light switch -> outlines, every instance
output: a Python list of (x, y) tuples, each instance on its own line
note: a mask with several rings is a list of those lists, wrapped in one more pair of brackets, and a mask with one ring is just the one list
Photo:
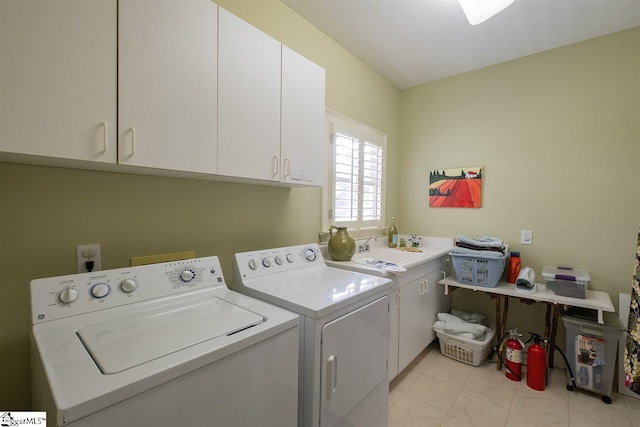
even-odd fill
[(530, 245), (532, 244), (532, 231), (530, 230), (521, 230), (521, 244)]

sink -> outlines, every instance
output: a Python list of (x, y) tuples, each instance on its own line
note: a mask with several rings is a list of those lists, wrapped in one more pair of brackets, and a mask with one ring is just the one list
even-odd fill
[(369, 259), (371, 258), (400, 265), (414, 261), (426, 256), (426, 252), (409, 252), (391, 248), (375, 248), (369, 251), (361, 253), (356, 253), (351, 260), (365, 259)]
[(410, 252), (384, 246), (373, 246), (369, 251), (360, 253), (356, 252), (351, 261), (333, 261), (326, 253), (325, 258), (326, 265), (384, 277), (396, 273), (379, 268), (375, 266), (366, 264), (364, 260), (373, 260), (396, 264), (405, 269), (409, 269), (418, 265), (439, 257), (449, 252), (452, 246), (451, 239), (433, 238), (422, 238), (432, 244), (419, 247), (422, 252)]

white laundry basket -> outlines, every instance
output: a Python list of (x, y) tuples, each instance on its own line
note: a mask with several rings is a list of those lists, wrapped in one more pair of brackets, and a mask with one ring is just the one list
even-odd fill
[(462, 337), (448, 333), (441, 329), (436, 327), (434, 329), (439, 339), (441, 353), (448, 357), (473, 366), (479, 366), (488, 355), (491, 349), (495, 335), (496, 329), (495, 324), (491, 322), (486, 322), (487, 331), (483, 340), (479, 341)]

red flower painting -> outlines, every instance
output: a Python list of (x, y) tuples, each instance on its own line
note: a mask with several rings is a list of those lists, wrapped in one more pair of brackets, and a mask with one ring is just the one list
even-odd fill
[(429, 201), (429, 207), (450, 207), (479, 208), (481, 204), (482, 172), (481, 167), (471, 167), (467, 168), (430, 170)]

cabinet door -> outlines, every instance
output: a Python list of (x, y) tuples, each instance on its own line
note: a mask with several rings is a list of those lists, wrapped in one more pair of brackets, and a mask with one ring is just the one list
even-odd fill
[(419, 279), (405, 285), (400, 288), (400, 303), (399, 328), (398, 372), (400, 372), (425, 348), (425, 330), (423, 288), (423, 279)]
[(282, 50), (282, 96), (281, 181), (315, 185), (323, 185), (326, 177), (325, 108), (325, 70), (283, 45)]
[(217, 5), (209, 0), (175, 0), (159, 1), (137, 0), (119, 0), (119, 82), (118, 86), (119, 148), (119, 163), (130, 165), (190, 172), (215, 173), (217, 162)]
[(389, 364), (389, 382), (399, 373), (398, 367), (399, 331), (400, 295), (400, 290), (396, 289), (390, 296), (390, 341)]
[(218, 171), (220, 175), (276, 181), (280, 181), (280, 111), (281, 89), (281, 44), (264, 33), (220, 7), (219, 15), (219, 94)]
[(450, 310), (450, 297), (444, 294), (444, 290), (442, 286), (437, 283), (443, 278), (443, 273), (439, 270), (428, 275), (424, 280), (424, 290), (423, 299), (425, 303), (424, 323), (425, 331), (425, 338), (426, 346), (436, 338), (436, 334), (433, 329), (433, 325), (437, 319), (437, 313), (448, 313)]
[(59, 158), (116, 163), (116, 93), (117, 7), (116, 0), (92, 1), (67, 0), (53, 1), (1, 0), (0, 5), (0, 151)]

